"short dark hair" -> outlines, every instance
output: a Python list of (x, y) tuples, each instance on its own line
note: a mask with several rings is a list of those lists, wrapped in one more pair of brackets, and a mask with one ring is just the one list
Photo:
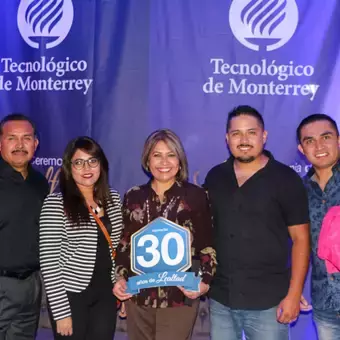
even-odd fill
[(264, 130), (264, 120), (261, 114), (254, 108), (250, 106), (246, 105), (242, 105), (236, 107), (228, 113), (228, 115), (226, 127), (226, 132), (228, 132), (230, 128), (231, 122), (232, 119), (239, 116), (244, 115), (252, 116), (252, 117), (256, 118)]
[(3, 128), (6, 123), (12, 121), (26, 121), (30, 123), (34, 131), (34, 135), (37, 136), (36, 124), (27, 116), (23, 114), (19, 113), (11, 113), (13, 114), (6, 115), (0, 122), (0, 135), (4, 134), (3, 133)]
[(301, 141), (301, 131), (304, 126), (311, 123), (319, 121), (328, 121), (332, 126), (335, 130), (338, 137), (339, 135), (339, 131), (337, 125), (337, 124), (334, 119), (333, 119), (329, 116), (325, 114), (317, 113), (318, 114), (313, 114), (308, 116), (302, 120), (297, 128), (296, 133), (296, 137), (298, 142), (300, 143)]
[(62, 194), (64, 203), (64, 209), (67, 216), (74, 224), (79, 226), (81, 221), (90, 221), (89, 212), (85, 200), (74, 180), (72, 174), (72, 158), (77, 150), (81, 150), (91, 155), (99, 160), (101, 169), (98, 181), (95, 183), (93, 196), (95, 201), (103, 206), (105, 211), (107, 212), (108, 204), (111, 200), (110, 190), (108, 182), (109, 163), (100, 145), (92, 138), (85, 136), (81, 136), (70, 141), (66, 147), (63, 156), (63, 162), (60, 174), (60, 190)]

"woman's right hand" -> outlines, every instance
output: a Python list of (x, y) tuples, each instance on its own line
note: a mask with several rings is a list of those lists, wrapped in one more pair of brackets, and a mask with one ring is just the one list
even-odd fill
[(66, 317), (66, 318), (59, 320), (56, 321), (57, 333), (61, 334), (63, 336), (71, 336), (73, 333), (72, 322), (72, 318), (70, 317)]
[(123, 301), (131, 298), (133, 296), (130, 294), (126, 293), (127, 285), (127, 283), (125, 279), (121, 278), (122, 279), (118, 279), (118, 280), (115, 284), (113, 289), (113, 293), (119, 300)]

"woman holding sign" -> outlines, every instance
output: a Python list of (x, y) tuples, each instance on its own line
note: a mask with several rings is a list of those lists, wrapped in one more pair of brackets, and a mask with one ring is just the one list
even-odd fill
[(114, 268), (115, 251), (120, 238), (122, 227), (121, 205), (119, 194), (108, 187), (108, 161), (101, 147), (92, 139), (88, 137), (80, 137), (71, 141), (66, 148), (63, 158), (63, 163), (60, 176), (60, 185), (61, 193), (51, 194), (44, 201), (40, 219), (40, 256), (41, 268), (46, 290), (50, 313), (55, 339), (69, 339), (86, 340), (112, 340), (115, 331), (116, 313), (116, 299), (112, 293), (112, 288), (115, 281)]
[[(125, 195), (123, 206), (123, 214), (124, 232), (117, 250), (116, 266), (117, 280), (113, 292), (120, 300), (126, 300), (128, 336), (130, 340), (164, 340), (171, 339), (184, 340), (190, 338), (194, 326), (199, 304), (199, 297), (207, 292), (216, 267), (216, 255), (212, 246), (212, 222), (205, 190), (188, 182), (188, 163), (183, 147), (177, 135), (169, 130), (157, 130), (148, 137), (145, 143), (142, 156), (142, 168), (152, 177), (148, 183), (131, 189)], [(186, 280), (192, 273), (182, 272), (188, 269), (186, 255), (189, 259), (191, 270), (197, 272), (199, 279), (195, 289), (185, 285)], [(185, 245), (189, 234), (189, 246)], [(198, 262), (197, 270), (193, 267)]]

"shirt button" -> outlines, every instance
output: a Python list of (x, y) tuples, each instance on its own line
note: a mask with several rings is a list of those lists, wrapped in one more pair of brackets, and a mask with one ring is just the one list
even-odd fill
[(324, 205), (326, 202), (326, 200), (323, 199), (322, 202)]
[(335, 277), (334, 279), (334, 275), (331, 275), (330, 278), (331, 281), (334, 281)]

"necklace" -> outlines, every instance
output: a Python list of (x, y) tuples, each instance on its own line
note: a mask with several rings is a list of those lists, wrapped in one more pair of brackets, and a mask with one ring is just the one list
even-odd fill
[(91, 206), (92, 211), (97, 215), (99, 215), (102, 210), (102, 207), (99, 205), (95, 208)]
[[(180, 197), (173, 197), (170, 201), (165, 208), (163, 212), (162, 217), (166, 218), (168, 212), (172, 206), (172, 204), (176, 202)], [(149, 224), (151, 222), (150, 213), (149, 201), (147, 198), (146, 203), (147, 220), (147, 224)]]

